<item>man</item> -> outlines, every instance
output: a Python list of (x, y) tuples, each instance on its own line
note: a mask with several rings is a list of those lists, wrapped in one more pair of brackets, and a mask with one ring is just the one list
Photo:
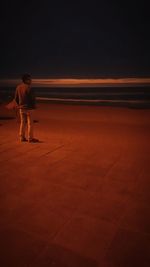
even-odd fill
[[(38, 142), (38, 139), (33, 138), (33, 111), (35, 108), (35, 98), (34, 93), (31, 87), (32, 80), (30, 74), (24, 74), (22, 77), (22, 82), (21, 84), (17, 86), (15, 94), (15, 100), (18, 106), (20, 115), (20, 127), (19, 134), (21, 143), (22, 142), (28, 141), (29, 142)], [(26, 123), (27, 125), (27, 134), (28, 138), (27, 140), (25, 136), (26, 128)]]

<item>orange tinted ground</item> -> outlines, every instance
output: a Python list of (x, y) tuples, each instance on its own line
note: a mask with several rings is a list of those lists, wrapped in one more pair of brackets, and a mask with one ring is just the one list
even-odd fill
[(37, 144), (19, 143), (17, 134), (19, 125), (12, 117), (12, 113), (0, 107), (0, 176), (0, 191), (1, 195), (0, 208), (0, 266), (33, 266), (82, 267), (128, 267), (140, 266), (148, 267), (150, 263), (150, 211), (149, 204), (150, 198), (149, 189), (150, 183), (149, 179), (150, 167), (150, 144), (149, 140), (150, 128), (150, 110), (108, 107), (57, 105), (39, 104), (34, 118), (38, 121), (35, 125), (36, 136), (41, 142)]

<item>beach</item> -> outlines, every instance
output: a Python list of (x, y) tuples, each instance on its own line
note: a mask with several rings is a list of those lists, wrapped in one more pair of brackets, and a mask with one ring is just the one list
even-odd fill
[(146, 267), (150, 266), (150, 213), (149, 202), (150, 144), (149, 140), (150, 132), (150, 109), (145, 109), (110, 106), (60, 104), (47, 102), (39, 102), (35, 111), (34, 119), (35, 136), (41, 142), (34, 144), (19, 142), (18, 134), (19, 124), (15, 117), (15, 113), (5, 108), (4, 104), (0, 105), (0, 177), (0, 190), (1, 194), (0, 209), (0, 263), (1, 267), (10, 266), (21, 267), (25, 266), (32, 267), (46, 267), (50, 266), (63, 267), (130, 267), (138, 266)]

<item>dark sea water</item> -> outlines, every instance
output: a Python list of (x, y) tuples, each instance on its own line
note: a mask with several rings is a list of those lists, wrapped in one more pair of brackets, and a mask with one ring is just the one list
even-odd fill
[[(135, 87), (131, 86), (133, 87), (53, 87), (47, 88), (49, 87), (34, 87), (35, 94), (37, 98), (38, 101), (43, 100), (41, 101), (55, 100), (60, 101), (64, 100), (69, 102), (69, 101), (73, 100), (78, 102), (85, 101), (91, 102), (102, 101), (109, 101), (109, 103), (115, 101), (119, 102), (126, 101), (135, 101), (150, 102), (150, 87), (146, 86), (145, 87), (139, 86)], [(0, 98), (1, 102), (3, 101), (7, 102), (8, 101), (14, 97), (15, 89), (16, 88), (12, 88), (4, 87), (0, 89)]]

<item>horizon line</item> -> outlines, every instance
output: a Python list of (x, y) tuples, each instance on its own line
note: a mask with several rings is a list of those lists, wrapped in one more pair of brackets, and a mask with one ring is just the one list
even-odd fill
[[(60, 87), (66, 86), (67, 87), (82, 87), (91, 86), (95, 87), (102, 86), (122, 86), (129, 85), (133, 86), (138, 85), (150, 85), (150, 78), (94, 78), (96, 79), (91, 78), (87, 79), (89, 78), (82, 79), (84, 78), (59, 78), (55, 79), (51, 78), (49, 79), (37, 78), (33, 79), (35, 78), (32, 79), (32, 84), (38, 87), (40, 86), (47, 87), (57, 86)], [(0, 86), (15, 86), (21, 82), (21, 80), (19, 79), (0, 79)]]

